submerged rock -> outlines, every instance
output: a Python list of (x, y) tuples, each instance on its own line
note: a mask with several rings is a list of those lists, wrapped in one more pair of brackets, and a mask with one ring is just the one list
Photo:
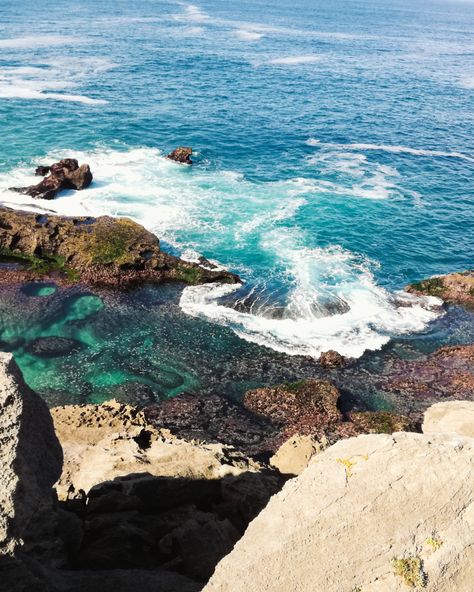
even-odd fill
[(411, 588), (424, 589), (428, 592), (469, 592), (474, 580), (474, 439), (457, 436), (400, 433), (393, 435), (360, 436), (339, 442), (314, 458), (307, 469), (297, 478), (289, 481), (250, 525), (231, 553), (220, 562), (204, 592), (246, 592), (250, 590), (280, 592), (327, 592), (356, 591), (373, 592), (402, 591)]
[(190, 157), (192, 153), (192, 147), (179, 147), (174, 150), (169, 154), (168, 154), (167, 158), (183, 164), (191, 165), (193, 161), (192, 161)]
[[(105, 216), (97, 218), (81, 217), (72, 218), (53, 215), (40, 215), (0, 207), (0, 249), (3, 255), (17, 260), (24, 267), (24, 280), (52, 277), (67, 282), (82, 280), (83, 283), (119, 287), (139, 283), (172, 280), (193, 284), (216, 281), (237, 282), (239, 277), (224, 270), (213, 271), (162, 252), (157, 237), (132, 220)], [(2, 275), (2, 281), (8, 282), (19, 278), (22, 274), (16, 270), (9, 274), (6, 270)]]
[(474, 306), (474, 270), (454, 273), (442, 276), (436, 276), (407, 286), (406, 290), (409, 292), (422, 295), (434, 296), (442, 299), (448, 303), (469, 306)]
[(68, 158), (60, 161), (50, 166), (40, 166), (36, 168), (35, 174), (39, 176), (48, 175), (41, 182), (36, 185), (18, 188), (12, 187), (10, 190), (31, 196), (31, 197), (50, 200), (54, 198), (61, 189), (68, 189), (83, 190), (91, 184), (93, 177), (88, 164), (79, 165), (77, 159)]
[(48, 337), (41, 337), (29, 342), (25, 346), (25, 350), (30, 353), (39, 357), (46, 358), (59, 357), (80, 351), (84, 346), (82, 342), (69, 338), (54, 336)]

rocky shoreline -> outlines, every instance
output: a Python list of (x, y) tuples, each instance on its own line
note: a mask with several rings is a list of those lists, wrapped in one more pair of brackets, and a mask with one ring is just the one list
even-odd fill
[[(0, 435), (2, 439), (0, 466), (2, 473), (0, 529), (0, 575), (10, 591), (135, 590), (137, 586), (171, 592), (207, 590), (321, 590), (360, 589), (375, 592), (405, 589), (410, 580), (397, 566), (413, 561), (423, 589), (440, 592), (468, 592), (467, 584), (474, 574), (474, 541), (469, 508), (474, 507), (472, 463), (474, 459), (474, 402), (439, 403), (426, 411), (422, 434), (400, 430), (414, 429), (405, 418), (385, 413), (354, 414), (344, 421), (337, 409), (337, 389), (320, 380), (251, 391), (245, 399), (254, 412), (286, 426), (285, 435), (291, 434), (268, 460), (249, 457), (230, 445), (187, 438), (149, 421), (142, 410), (112, 401), (101, 405), (54, 407), (50, 414), (41, 398), (28, 388), (10, 354), (0, 354)], [(267, 567), (263, 572), (256, 566), (264, 560)]]

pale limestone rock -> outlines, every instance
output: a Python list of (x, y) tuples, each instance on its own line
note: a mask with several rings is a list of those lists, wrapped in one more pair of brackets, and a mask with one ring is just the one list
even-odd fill
[(422, 428), (424, 434), (447, 433), (455, 433), (459, 435), (474, 438), (474, 402), (470, 401), (449, 401), (435, 404), (428, 408), (424, 415), (424, 419)]
[(426, 435), (410, 433), (399, 433), (392, 435), (365, 435), (339, 442), (314, 458), (303, 474), (288, 482), (251, 524), (232, 552), (221, 561), (204, 592), (348, 592), (401, 592), (410, 588), (395, 573), (394, 558), (420, 558), (423, 572), (420, 576), (427, 592), (472, 592), (474, 579), (474, 440), (452, 435)]
[(96, 485), (128, 474), (147, 473), (152, 476), (194, 479), (219, 479), (225, 476), (258, 471), (261, 466), (229, 447), (219, 444), (204, 444), (197, 442), (188, 442), (175, 437), (167, 430), (158, 430), (148, 424), (142, 412), (130, 406), (111, 401), (100, 405), (91, 405), (58, 407), (51, 409), (56, 431), (64, 451), (63, 473), (56, 487), (59, 497), (64, 500), (71, 485), (77, 491), (81, 489), (86, 492)]
[(270, 460), (270, 464), (279, 470), (282, 474), (293, 475), (299, 475), (307, 466), (313, 456), (327, 448), (329, 442), (324, 438), (320, 440), (313, 436), (297, 434), (285, 441)]
[(27, 387), (11, 354), (0, 353), (0, 474), (1, 478), (0, 495), (0, 556), (12, 554), (26, 545), (33, 544), (37, 547), (41, 542), (35, 540), (39, 526), (50, 522), (47, 516), (53, 505), (52, 486), (61, 473), (61, 449), (54, 433), (52, 420), (45, 404), (39, 396)]

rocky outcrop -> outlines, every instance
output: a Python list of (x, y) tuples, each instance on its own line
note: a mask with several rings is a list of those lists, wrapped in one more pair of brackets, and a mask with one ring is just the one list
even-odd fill
[(149, 424), (143, 412), (134, 407), (111, 401), (100, 405), (92, 405), (56, 407), (51, 410), (56, 432), (61, 443), (64, 455), (63, 472), (56, 487), (60, 498), (66, 500), (71, 489), (88, 491), (95, 485), (113, 480), (124, 475), (145, 473), (150, 476), (194, 480), (216, 480), (227, 476), (259, 471), (263, 467), (233, 449), (220, 444), (200, 444), (189, 442), (174, 436), (166, 429), (158, 429)]
[(310, 379), (305, 381), (249, 391), (245, 394), (243, 402), (247, 409), (270, 420), (278, 429), (278, 435), (274, 441), (273, 447), (275, 451), (285, 440), (295, 435), (307, 435), (316, 437), (320, 441), (326, 437), (331, 444), (339, 439), (363, 433), (392, 433), (393, 431), (414, 429), (408, 418), (389, 412), (362, 412), (343, 415), (338, 406), (340, 392), (332, 383), (322, 380)]
[(455, 433), (462, 436), (474, 438), (474, 402), (470, 401), (451, 401), (438, 403), (433, 405), (425, 412), (422, 429), (424, 434), (451, 433)]
[(456, 400), (472, 399), (474, 388), (474, 345), (461, 345), (459, 346), (445, 346), (432, 353), (415, 360), (395, 360), (392, 366), (381, 382), (381, 389), (395, 393), (397, 397), (402, 397), (404, 406), (409, 407), (412, 401), (414, 408), (420, 408), (420, 402), (425, 402), (427, 407), (432, 402), (441, 398)]
[(169, 280), (180, 281), (193, 284), (212, 281), (237, 282), (238, 277), (224, 270), (212, 271), (193, 263), (189, 263), (161, 251), (158, 239), (143, 227), (129, 219), (104, 216), (97, 218), (78, 217), (72, 218), (17, 211), (1, 207), (0, 212), (0, 257), (17, 263), (17, 269), (2, 270), (2, 282), (8, 282), (43, 277), (50, 277), (63, 282), (81, 281), (88, 284), (118, 287), (144, 282), (159, 282)]
[(83, 521), (83, 535), (71, 561), (79, 569), (169, 569), (180, 572), (197, 581), (207, 581), (219, 560), (230, 551), (249, 523), (266, 504), (270, 496), (280, 489), (285, 480), (278, 472), (269, 470), (232, 449), (223, 445), (188, 442), (172, 436), (167, 430), (159, 430), (148, 424), (144, 414), (135, 408), (112, 401), (102, 405), (58, 407), (52, 410), (56, 430), (64, 450), (63, 473), (56, 487), (65, 507)]
[(436, 276), (410, 285), (405, 289), (409, 292), (417, 294), (434, 296), (443, 299), (446, 303), (459, 304), (467, 306), (474, 306), (474, 269), (462, 272), (454, 273), (442, 276)]
[(315, 457), (306, 470), (298, 477), (288, 482), (251, 524), (232, 552), (219, 563), (213, 576), (204, 590), (208, 592), (280, 591), (321, 592), (359, 591), (368, 592), (397, 592), (412, 588), (435, 592), (471, 592), (474, 574), (474, 439), (450, 435), (429, 435), (399, 433), (392, 435), (368, 435), (341, 441)]
[(314, 455), (320, 453), (329, 445), (327, 439), (324, 437), (320, 440), (313, 436), (295, 435), (282, 444), (275, 454), (270, 459), (270, 464), (279, 470), (282, 474), (293, 475), (299, 475), (307, 466)]
[(13, 191), (28, 195), (35, 198), (50, 200), (55, 198), (58, 192), (64, 189), (69, 189), (82, 190), (86, 188), (91, 184), (93, 177), (89, 165), (87, 164), (80, 165), (76, 159), (66, 158), (50, 166), (40, 166), (36, 168), (35, 174), (39, 176), (47, 175), (39, 184), (26, 187), (14, 188), (9, 189)]
[(62, 458), (61, 449), (53, 429), (53, 424), (46, 405), (39, 396), (27, 387), (11, 354), (0, 353), (0, 435), (1, 441), (0, 472), (2, 480), (0, 510), (0, 554), (12, 554), (19, 548), (30, 543), (30, 536), (36, 528), (36, 519), (50, 508), (52, 503), (52, 486), (60, 475)]
[(179, 163), (191, 165), (193, 161), (191, 159), (192, 151), (192, 147), (178, 147), (169, 154), (168, 153), (167, 158)]

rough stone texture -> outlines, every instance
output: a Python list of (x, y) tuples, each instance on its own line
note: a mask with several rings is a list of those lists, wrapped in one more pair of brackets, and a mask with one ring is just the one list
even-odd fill
[(400, 429), (414, 429), (407, 418), (388, 412), (365, 412), (349, 414), (346, 418), (338, 408), (340, 392), (332, 383), (322, 380), (310, 379), (304, 381), (267, 388), (261, 388), (249, 391), (245, 394), (243, 402), (246, 408), (272, 421), (274, 425), (279, 426), (279, 434), (273, 441), (274, 452), (287, 439), (295, 435), (310, 435), (320, 440), (325, 437), (332, 443), (341, 438), (349, 437), (364, 433), (391, 433)]
[(347, 364), (348, 360), (336, 351), (330, 350), (322, 353), (319, 358), (319, 362), (323, 368), (335, 368), (343, 366)]
[(54, 198), (61, 189), (68, 189), (83, 190), (91, 184), (93, 177), (89, 165), (85, 164), (79, 166), (77, 159), (68, 158), (60, 161), (50, 166), (40, 166), (36, 168), (35, 174), (39, 176), (48, 175), (39, 184), (26, 187), (16, 188), (9, 188), (12, 190), (36, 198), (49, 200)]
[(192, 161), (190, 157), (192, 154), (192, 147), (178, 147), (166, 157), (179, 163), (191, 165)]
[(299, 475), (307, 466), (312, 457), (325, 449), (329, 445), (325, 437), (320, 442), (315, 436), (307, 436), (295, 435), (282, 444), (275, 454), (270, 460), (270, 464), (279, 470), (282, 474), (295, 475)]
[(474, 438), (474, 402), (470, 401), (453, 401), (449, 402), (442, 402), (431, 406), (425, 413), (422, 429), (424, 434), (449, 433), (455, 433), (461, 436)]
[(126, 475), (144, 473), (154, 476), (206, 480), (222, 478), (227, 475), (236, 475), (248, 471), (256, 471), (261, 468), (259, 464), (250, 460), (231, 448), (220, 444), (201, 444), (185, 441), (171, 435), (169, 431), (156, 429), (147, 422), (143, 413), (134, 407), (111, 401), (102, 405), (93, 405), (56, 407), (51, 410), (56, 432), (63, 448), (64, 457), (63, 472), (56, 488), (61, 499), (66, 499), (71, 484), (77, 492), (81, 489), (87, 492), (95, 485)]
[(470, 306), (474, 306), (474, 270), (468, 270), (468, 271), (449, 274), (442, 276), (438, 276), (409, 285), (406, 290), (412, 293), (434, 296), (440, 298), (449, 303)]
[(341, 441), (315, 457), (306, 470), (282, 489), (251, 524), (232, 552), (219, 563), (213, 576), (204, 590), (208, 592), (245, 592), (249, 590), (279, 592), (353, 592), (401, 592), (409, 587), (395, 572), (394, 559), (413, 560), (422, 567), (418, 577), (427, 592), (472, 592), (474, 573), (474, 440), (457, 436), (400, 433), (392, 435), (372, 435)]
[(104, 216), (97, 218), (78, 217), (73, 218), (51, 215), (42, 215), (0, 207), (0, 256), (17, 263), (18, 269), (2, 270), (1, 281), (9, 283), (24, 272), (23, 280), (41, 277), (49, 277), (66, 282), (79, 281), (84, 283), (116, 287), (145, 282), (159, 282), (167, 280), (181, 281), (193, 284), (215, 281), (238, 282), (238, 277), (224, 270), (213, 271), (162, 252), (157, 237), (138, 224), (129, 219)]
[(403, 397), (404, 406), (409, 406), (412, 400), (414, 409), (420, 408), (420, 402), (426, 401), (429, 405), (430, 400), (444, 398), (454, 400), (472, 399), (474, 391), (474, 345), (466, 345), (464, 346), (447, 346), (417, 360), (408, 361), (404, 360), (396, 360), (387, 374), (381, 382), (381, 389), (396, 393), (398, 397)]
[(0, 353), (0, 473), (1, 477), (0, 498), (0, 555), (10, 555), (24, 548), (36, 547), (36, 552), (40, 552), (41, 534), (38, 539), (38, 527), (46, 525), (53, 503), (52, 486), (60, 475), (62, 458), (61, 449), (53, 429), (53, 424), (46, 405), (39, 396), (27, 387), (11, 354)]

